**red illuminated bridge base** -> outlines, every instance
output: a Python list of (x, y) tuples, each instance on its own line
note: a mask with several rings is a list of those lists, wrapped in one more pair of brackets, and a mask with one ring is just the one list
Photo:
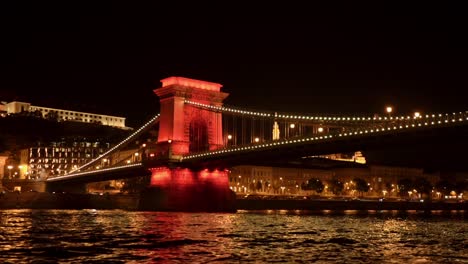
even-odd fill
[(173, 211), (194, 211), (217, 212), (232, 212), (236, 211), (235, 202), (235, 194), (230, 190), (228, 180), (228, 172), (216, 170), (212, 171), (205, 170), (199, 171), (178, 168), (172, 169), (165, 167), (151, 168), (152, 175), (151, 178), (150, 188), (141, 194), (140, 205), (140, 210)]

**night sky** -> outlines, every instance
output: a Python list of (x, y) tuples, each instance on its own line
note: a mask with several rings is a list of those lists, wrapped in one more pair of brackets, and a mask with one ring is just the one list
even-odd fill
[(383, 113), (385, 104), (394, 105), (397, 114), (408, 114), (414, 111), (429, 112), (468, 110), (467, 96), (463, 94), (467, 88), (467, 62), (466, 17), (461, 6), (406, 5), (402, 6), (382, 5), (344, 6), (337, 3), (332, 6), (290, 6), (269, 4), (264, 6), (238, 6), (220, 0), (218, 5), (202, 6), (190, 6), (180, 3), (172, 5), (131, 5), (114, 3), (86, 5), (65, 3), (61, 5), (41, 4), (2, 7), (0, 12), (0, 101), (23, 100), (37, 105), (125, 116), (129, 126), (137, 126), (159, 110), (158, 99), (152, 90), (161, 86), (159, 80), (171, 76), (180, 76), (222, 83), (224, 92), (231, 93), (225, 104), (262, 110), (292, 111), (302, 113)]

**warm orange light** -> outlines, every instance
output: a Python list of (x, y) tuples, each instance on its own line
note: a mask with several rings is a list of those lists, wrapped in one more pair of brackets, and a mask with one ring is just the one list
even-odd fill
[(420, 116), (420, 112), (415, 112), (414, 115), (415, 118), (419, 118)]
[(393, 112), (393, 107), (389, 106), (386, 107), (386, 112), (389, 113), (389, 114)]
[(228, 135), (227, 137), (229, 141), (230, 140), (232, 139), (232, 135)]
[(290, 128), (295, 128), (295, 124), (290, 124)]
[(259, 142), (259, 138), (257, 137), (253, 140), (255, 140), (255, 142)]
[(321, 127), (319, 127), (318, 130), (319, 133), (321, 133), (325, 130)]

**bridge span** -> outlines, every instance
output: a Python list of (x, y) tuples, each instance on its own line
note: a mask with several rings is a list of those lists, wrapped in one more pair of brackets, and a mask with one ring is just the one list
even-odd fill
[[(227, 169), (235, 165), (281, 161), (285, 159), (297, 159), (309, 156), (406, 146), (415, 147), (430, 144), (435, 140), (452, 139), (461, 131), (466, 132), (468, 128), (468, 112), (446, 113), (434, 113), (418, 116), (350, 116), (323, 114), (298, 114), (252, 110), (223, 106), (223, 101), (229, 94), (221, 92), (222, 85), (214, 83), (180, 77), (172, 77), (161, 80), (162, 86), (154, 91), (160, 98), (161, 112), (98, 158), (66, 174), (46, 180), (50, 190), (63, 189), (67, 186), (79, 186), (91, 182), (142, 176), (151, 176), (149, 186), (157, 189), (168, 197), (165, 201), (175, 208), (180, 207), (187, 199), (191, 199), (203, 192), (212, 194), (205, 197), (223, 200), (232, 207), (232, 195), (229, 190)], [(133, 145), (133, 151), (129, 156), (117, 158), (116, 153)], [(137, 141), (141, 143), (134, 147)]]

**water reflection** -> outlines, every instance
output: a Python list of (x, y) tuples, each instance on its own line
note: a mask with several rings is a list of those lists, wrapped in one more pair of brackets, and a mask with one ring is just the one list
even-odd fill
[(468, 257), (465, 252), (468, 242), (465, 212), (435, 212), (427, 213), (415, 211), (302, 211), (298, 210), (240, 211), (234, 214), (195, 213), (131, 212), (117, 210), (109, 211), (84, 210), (2, 210), (0, 214), (0, 263), (48, 262), (107, 262), (118, 263), (135, 262), (142, 263), (162, 261), (167, 262), (270, 262), (274, 261), (291, 262), (340, 262), (377, 263), (426, 262), (447, 263), (468, 261)]

